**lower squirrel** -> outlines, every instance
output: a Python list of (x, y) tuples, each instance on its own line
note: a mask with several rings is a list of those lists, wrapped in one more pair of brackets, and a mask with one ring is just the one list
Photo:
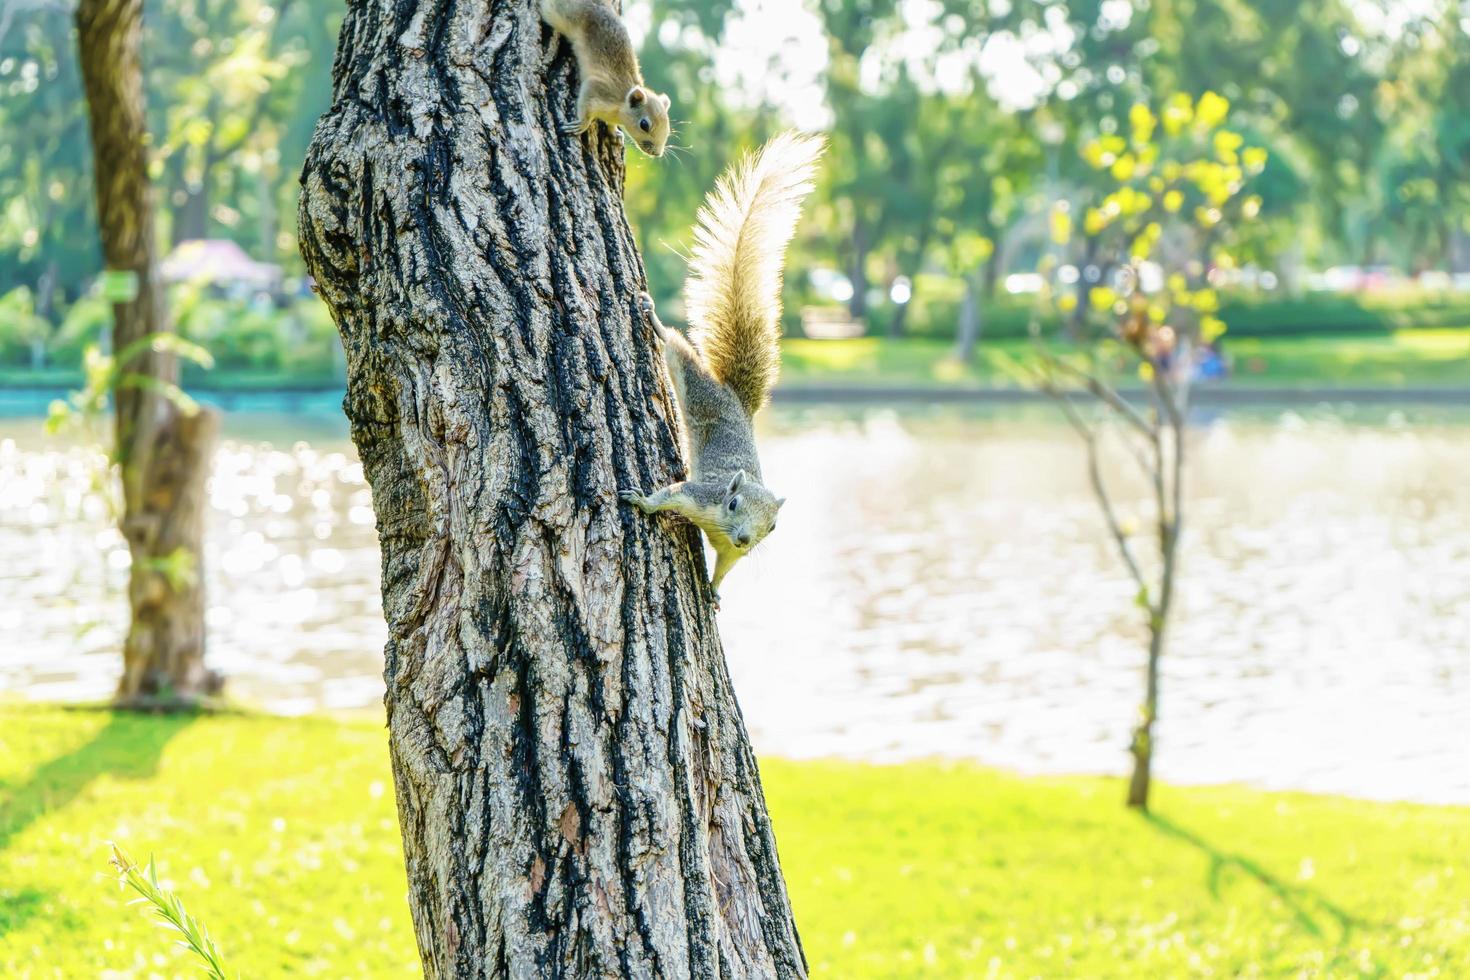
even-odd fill
[(674, 513), (703, 529), (717, 556), (711, 584), (717, 609), (720, 584), (736, 562), (750, 552), (773, 530), (783, 500), (764, 486), (754, 438), (753, 417), (766, 403), (779, 372), (780, 302), (785, 251), (793, 235), (804, 197), (812, 190), (817, 161), (825, 147), (822, 138), (786, 132), (724, 173), (699, 213), (685, 293), (690, 339), (660, 323), (648, 293), (639, 295), (640, 310), (662, 349), (680, 410), (682, 438), (692, 478), (646, 494), (638, 490), (621, 490), (618, 496), (647, 514)]
[(578, 66), (581, 84), (577, 102), (577, 120), (564, 126), (562, 131), (581, 136), (599, 119), (613, 127), (621, 127), (645, 153), (655, 157), (663, 156), (670, 133), (669, 98), (646, 87), (628, 30), (609, 0), (540, 0), (541, 16), (552, 28), (570, 41)]

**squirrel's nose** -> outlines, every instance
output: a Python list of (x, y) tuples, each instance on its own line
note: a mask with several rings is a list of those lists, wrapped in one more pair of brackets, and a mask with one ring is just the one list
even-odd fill
[(742, 533), (735, 538), (737, 545), (743, 547), (748, 547), (752, 539), (748, 533)]

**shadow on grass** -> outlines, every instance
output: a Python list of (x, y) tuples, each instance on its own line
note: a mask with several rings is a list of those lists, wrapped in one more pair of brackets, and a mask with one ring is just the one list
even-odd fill
[[(1162, 833), (1195, 847), (1207, 856), (1210, 862), (1207, 883), (1212, 896), (1219, 900), (1222, 875), (1232, 868), (1244, 873), (1272, 893), (1290, 912), (1299, 925), (1313, 936), (1326, 940), (1334, 937), (1339, 950), (1346, 946), (1354, 929), (1370, 924), (1356, 917), (1315, 890), (1284, 881), (1264, 868), (1251, 858), (1219, 848), (1187, 829), (1157, 814), (1145, 813), (1143, 818)], [(1330, 938), (1325, 927), (1335, 926), (1338, 935)]]
[[(97, 777), (107, 775), (128, 779), (143, 779), (155, 774), (162, 751), (169, 741), (196, 720), (198, 714), (144, 715), (122, 712), (111, 712), (105, 725), (84, 744), (43, 764), (24, 782), (14, 786), (0, 787), (0, 853), (8, 848), (13, 839), (39, 818), (70, 803)], [(24, 713), (8, 716), (12, 721), (23, 723)]]

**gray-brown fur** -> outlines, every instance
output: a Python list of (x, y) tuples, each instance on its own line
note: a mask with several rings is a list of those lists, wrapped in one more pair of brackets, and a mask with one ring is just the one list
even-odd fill
[(783, 501), (764, 486), (757, 455), (752, 418), (765, 404), (779, 369), (780, 295), (785, 252), (800, 213), (801, 201), (812, 188), (816, 164), (824, 145), (820, 139), (787, 132), (731, 168), (719, 180), (700, 212), (686, 293), (693, 342), (661, 325), (648, 294), (640, 295), (640, 306), (650, 330), (660, 342), (681, 413), (681, 429), (693, 479), (649, 493), (624, 489), (619, 496), (649, 514), (668, 512), (682, 515), (702, 529), (718, 555), (712, 582), (715, 591), (732, 566), (770, 534)]
[(643, 151), (655, 157), (662, 156), (670, 133), (669, 98), (646, 88), (627, 28), (608, 0), (541, 0), (542, 18), (571, 43), (582, 81), (577, 102), (578, 119), (564, 127), (564, 131), (580, 135), (588, 130), (599, 119), (611, 127), (620, 127)]
[(664, 351), (683, 415), (683, 426), (695, 481), (725, 483), (741, 470), (758, 481), (761, 477), (752, 422), (732, 389), (715, 378), (701, 360), (699, 354), (681, 334), (666, 327), (658, 320), (650, 298), (645, 293), (641, 298), (647, 321), (665, 345)]
[(647, 514), (674, 513), (687, 519), (703, 530), (717, 553), (716, 567), (711, 582), (718, 603), (718, 588), (729, 569), (772, 531), (784, 498), (777, 498), (762, 483), (752, 421), (735, 390), (715, 378), (691, 344), (681, 334), (664, 326), (656, 315), (652, 299), (645, 293), (640, 296), (640, 307), (652, 332), (661, 344), (681, 413), (681, 429), (694, 478), (646, 494), (626, 489), (618, 495)]

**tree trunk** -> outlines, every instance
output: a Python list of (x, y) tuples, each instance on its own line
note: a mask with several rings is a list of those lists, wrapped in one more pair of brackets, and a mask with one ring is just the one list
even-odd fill
[(44, 334), (33, 339), (31, 345), (31, 369), (38, 370), (45, 368), (47, 359), (47, 341), (55, 331), (52, 326), (52, 317), (56, 285), (59, 272), (57, 261), (48, 262), (38, 279), (32, 313), (44, 324)]
[(277, 216), (276, 201), (274, 195), (276, 174), (274, 168), (263, 166), (256, 176), (258, 206), (259, 210), (259, 250), (256, 257), (263, 262), (274, 263), (278, 257), (279, 249), (277, 242)]
[(968, 362), (973, 358), (983, 333), (983, 306), (980, 294), (981, 286), (978, 275), (970, 275), (965, 282), (965, 290), (958, 318), (955, 355), (959, 361)]
[(621, 142), (599, 126), (581, 140), (557, 131), (574, 114), (575, 72), (569, 47), (541, 25), (534, 0), (462, 5), (435, 0), (395, 8), (351, 0), (335, 61), (335, 102), (319, 123), (304, 170), (299, 224), (303, 256), (340, 328), (348, 360), (347, 416), (374, 496), (382, 553), (388, 728), (415, 930), (427, 977), (803, 977), (806, 972), (751, 748), (732, 691), (712, 613), (700, 539), (694, 529), (652, 521), (616, 500), (617, 488), (659, 486), (682, 477), (674, 408), (658, 354), (634, 314), (644, 275), (623, 211)]
[(1188, 413), (1189, 387), (1176, 389), (1162, 373), (1156, 373), (1153, 386), (1162, 412), (1169, 450), (1161, 436), (1155, 438), (1152, 479), (1157, 515), (1157, 539), (1161, 566), (1157, 599), (1147, 605), (1149, 637), (1145, 697), (1131, 747), (1134, 763), (1127, 799), (1128, 807), (1148, 811), (1154, 743), (1153, 731), (1158, 718), (1160, 698), (1160, 666), (1173, 599), (1179, 546), (1183, 524), (1183, 472), (1185, 457), (1185, 419)]
[(1146, 691), (1139, 722), (1134, 732), (1130, 750), (1133, 757), (1133, 767), (1128, 790), (1127, 803), (1129, 807), (1148, 811), (1151, 782), (1151, 770), (1153, 750), (1153, 729), (1157, 716), (1159, 697), (1159, 666), (1163, 645), (1163, 630), (1161, 624), (1150, 628), (1150, 640), (1146, 673)]
[[(123, 386), (115, 390), (115, 459), (120, 463), (125, 508), (120, 523), (132, 557), (129, 592), (131, 616), (118, 699), (124, 703), (190, 703), (218, 689), (217, 680), (204, 669), (203, 599), (197, 576), (203, 523), (204, 480), (215, 428), (215, 417), (204, 411), (186, 418), (173, 403), (149, 387)], [(114, 303), (112, 350), (120, 353), (136, 342), (171, 328), (156, 269), (153, 207), (147, 173), (147, 136), (139, 55), (142, 0), (81, 0), (76, 11), (80, 60), (90, 119), (99, 229), (106, 270), (136, 276), (136, 297)], [(147, 347), (121, 369), (160, 384), (176, 384), (179, 370), (173, 356)]]
[(909, 303), (899, 304), (895, 303), (893, 312), (888, 320), (887, 329), (887, 334), (890, 339), (898, 339), (904, 336), (906, 328), (906, 320)]
[(850, 270), (850, 279), (853, 292), (848, 304), (850, 318), (857, 323), (865, 323), (868, 311), (868, 299), (869, 285), (867, 277), (867, 265), (869, 246), (867, 231), (861, 220), (855, 220), (851, 238), (852, 259)]
[(208, 237), (208, 187), (207, 180), (202, 180), (196, 185), (184, 184), (185, 201), (175, 210), (175, 218), (172, 231), (172, 241), (175, 246), (185, 241), (204, 239)]
[(123, 527), (133, 559), (129, 588), (131, 623), (124, 650), (124, 671), (117, 693), (118, 701), (138, 707), (190, 703), (219, 691), (222, 678), (204, 667), (204, 605), (202, 565), (206, 487), (218, 425), (218, 413), (202, 410), (188, 414), (172, 409), (147, 460), (147, 472), (142, 474), (146, 497), (143, 509), (124, 517)]
[[(992, 301), (996, 294), (996, 290), (1002, 272), (1008, 265), (1009, 260), (1008, 255), (1009, 249), (1002, 246), (997, 248), (994, 255), (986, 262), (982, 276), (981, 299), (986, 302)], [(1006, 240), (1010, 237), (1008, 233), (1002, 237)]]

